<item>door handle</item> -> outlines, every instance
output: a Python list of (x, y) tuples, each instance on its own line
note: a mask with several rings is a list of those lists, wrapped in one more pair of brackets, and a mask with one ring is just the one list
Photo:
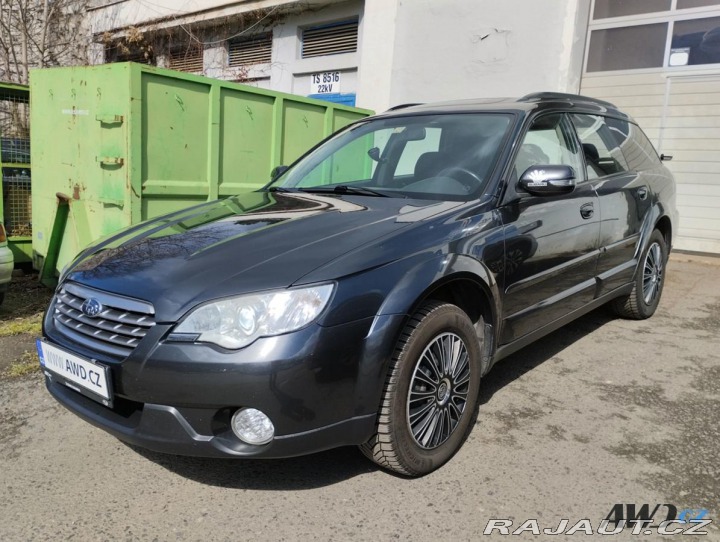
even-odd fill
[(641, 200), (645, 200), (647, 198), (648, 192), (647, 188), (645, 187), (640, 187), (637, 192), (638, 195)]
[(583, 219), (588, 219), (592, 217), (594, 213), (594, 207), (593, 203), (587, 203), (582, 205), (580, 209), (580, 213)]

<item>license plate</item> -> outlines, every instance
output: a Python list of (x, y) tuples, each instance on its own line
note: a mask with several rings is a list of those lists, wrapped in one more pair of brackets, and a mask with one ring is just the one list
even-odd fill
[(66, 351), (41, 340), (37, 339), (36, 344), (40, 363), (47, 375), (60, 381), (67, 386), (76, 391), (107, 406), (112, 407), (112, 401), (109, 368)]

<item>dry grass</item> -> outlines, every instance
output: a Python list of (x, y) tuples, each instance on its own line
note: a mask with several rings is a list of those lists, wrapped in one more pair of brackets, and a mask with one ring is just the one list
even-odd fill
[(14, 278), (9, 290), (6, 294), (4, 303), (0, 308), (0, 337), (24, 334), (39, 336), (41, 332), (42, 316), (49, 303), (52, 291), (38, 282), (36, 275)]
[(39, 372), (40, 368), (36, 353), (31, 351), (26, 351), (20, 358), (11, 363), (5, 374), (10, 377), (19, 377), (34, 373)]

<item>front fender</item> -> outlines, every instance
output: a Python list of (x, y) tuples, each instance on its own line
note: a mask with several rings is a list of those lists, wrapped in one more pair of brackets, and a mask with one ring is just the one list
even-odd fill
[[(380, 277), (394, 277), (389, 281), (392, 287), (384, 294), (384, 300), (379, 306), (364, 342), (358, 374), (356, 390), (357, 415), (377, 411), (392, 355), (399, 337), (407, 321), (424, 299), (439, 287), (456, 279), (472, 280), (483, 290), (491, 305), (492, 320), (488, 329), (478, 329), (478, 333), (497, 333), (497, 315), (501, 314), (500, 309), (498, 285), (492, 272), (479, 261), (467, 255), (442, 253), (425, 254), (392, 263), (377, 270), (364, 273), (360, 276), (366, 285), (381, 285)], [(491, 354), (489, 350), (494, 342), (494, 337), (484, 336), (488, 341), (483, 363), (483, 374), (489, 369)], [(364, 302), (347, 303), (356, 310), (368, 310), (375, 296), (371, 294)], [(380, 298), (378, 290), (376, 299)]]
[(432, 259), (417, 265), (408, 271), (391, 291), (378, 311), (378, 315), (399, 314), (411, 315), (430, 292), (453, 280), (460, 279), (466, 279), (473, 280), (484, 292), (491, 304), (489, 308), (492, 314), (492, 325), (496, 324), (497, 315), (500, 314), (500, 295), (494, 274), (480, 261), (467, 255), (459, 254), (436, 254)]

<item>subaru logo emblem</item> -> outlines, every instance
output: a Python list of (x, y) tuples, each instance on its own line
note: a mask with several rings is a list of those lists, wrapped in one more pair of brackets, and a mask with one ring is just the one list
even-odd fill
[(93, 298), (87, 298), (82, 304), (80, 308), (83, 314), (89, 317), (95, 317), (99, 315), (103, 309), (102, 305), (97, 299)]

